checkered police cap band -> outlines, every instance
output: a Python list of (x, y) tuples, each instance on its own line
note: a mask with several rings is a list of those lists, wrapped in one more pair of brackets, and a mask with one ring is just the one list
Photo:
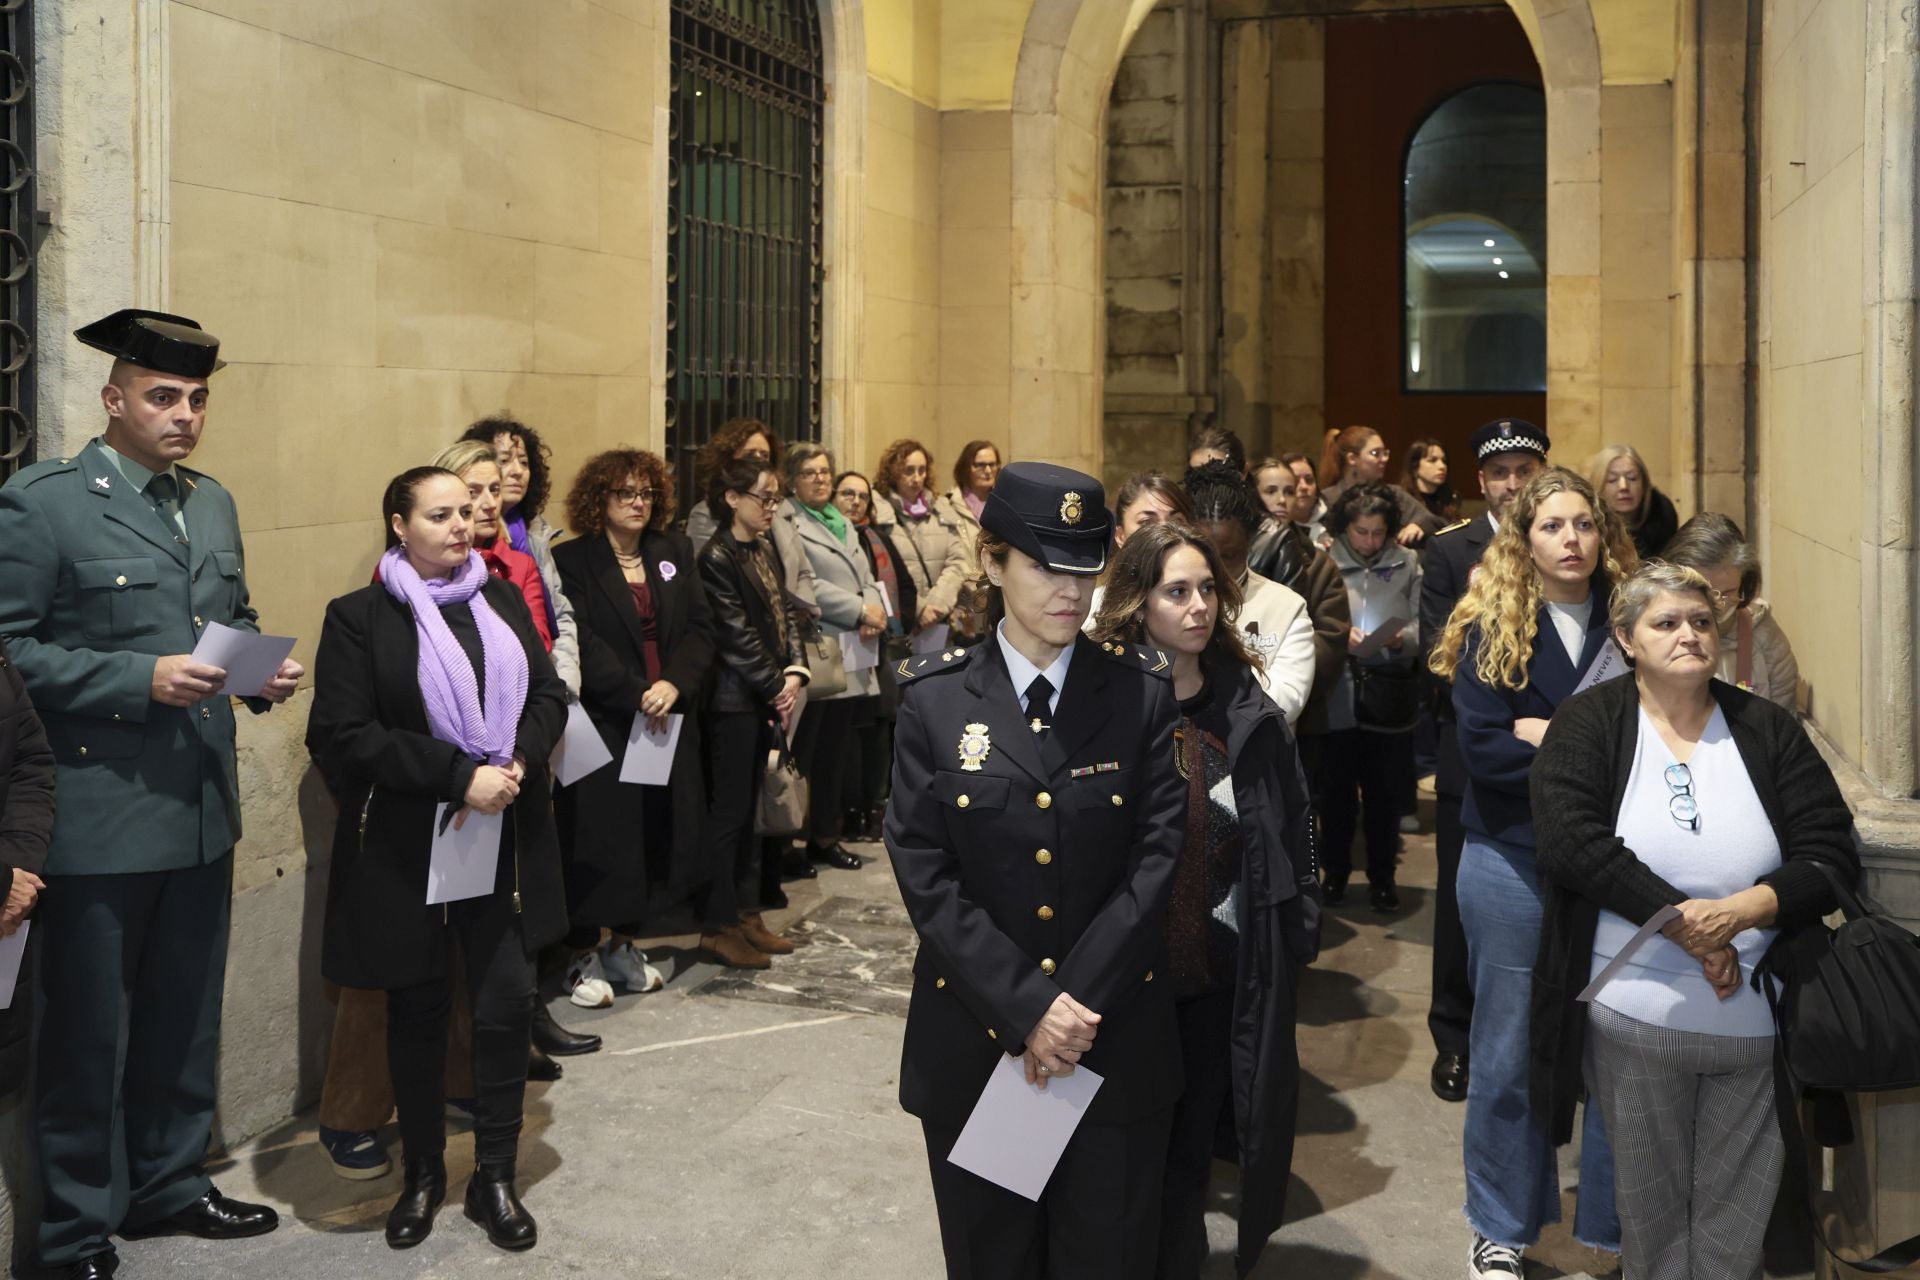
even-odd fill
[(1545, 457), (1549, 452), (1548, 442), (1540, 438), (1520, 434), (1493, 436), (1480, 445), (1476, 455), (1476, 460), (1483, 460), (1493, 454), (1518, 451), (1530, 451)]

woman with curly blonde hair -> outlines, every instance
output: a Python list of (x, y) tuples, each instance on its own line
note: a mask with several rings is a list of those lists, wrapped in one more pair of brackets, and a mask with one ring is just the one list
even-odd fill
[[(1469, 1276), (1476, 1280), (1519, 1280), (1522, 1254), (1561, 1213), (1556, 1163), (1546, 1119), (1529, 1102), (1529, 1005), (1544, 911), (1528, 788), (1534, 758), (1551, 716), (1579, 685), (1609, 645), (1608, 612), (1612, 589), (1638, 566), (1624, 523), (1584, 478), (1556, 466), (1530, 479), (1500, 518), (1497, 533), (1429, 658), (1432, 671), (1451, 682), (1461, 754), (1468, 776), (1460, 817), (1466, 834), (1456, 883), (1474, 999), (1463, 1145), (1471, 1242)], [(1591, 1247), (1618, 1252), (1621, 1234), (1613, 1200), (1613, 1160), (1599, 1114), (1589, 1108), (1584, 1118), (1575, 1238)]]

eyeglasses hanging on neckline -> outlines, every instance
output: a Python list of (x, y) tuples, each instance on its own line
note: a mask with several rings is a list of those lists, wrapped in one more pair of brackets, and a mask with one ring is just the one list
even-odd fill
[(1673, 763), (1664, 770), (1665, 781), (1672, 793), (1669, 800), (1669, 812), (1677, 824), (1691, 831), (1699, 831), (1699, 806), (1692, 790), (1692, 779), (1689, 767), (1683, 763)]

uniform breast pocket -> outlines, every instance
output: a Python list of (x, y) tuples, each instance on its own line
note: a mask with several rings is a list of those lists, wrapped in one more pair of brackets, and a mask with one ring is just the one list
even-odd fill
[(1122, 821), (1131, 821), (1136, 802), (1133, 792), (1135, 771), (1131, 768), (1122, 768), (1075, 780), (1066, 792), (1066, 807), (1091, 819), (1104, 813)]
[(237, 551), (227, 550), (212, 550), (208, 562), (219, 580), (220, 591), (224, 592), (224, 601), (227, 617), (239, 611), (242, 589), (242, 574), (241, 557)]
[(1010, 779), (980, 774), (949, 771), (935, 773), (932, 792), (942, 805), (960, 814), (999, 813), (1006, 809), (1010, 788)]
[(157, 604), (158, 565), (152, 557), (106, 557), (74, 561), (73, 566), (83, 635), (90, 639), (120, 639), (151, 634), (161, 629), (162, 617)]

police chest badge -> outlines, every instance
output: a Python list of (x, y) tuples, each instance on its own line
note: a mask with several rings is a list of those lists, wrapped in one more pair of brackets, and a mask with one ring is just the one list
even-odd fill
[(1084, 499), (1078, 491), (1068, 491), (1063, 496), (1059, 510), (1060, 519), (1066, 526), (1077, 526), (1084, 516)]
[(963, 771), (978, 772), (991, 750), (987, 724), (969, 723), (958, 745), (958, 753)]

